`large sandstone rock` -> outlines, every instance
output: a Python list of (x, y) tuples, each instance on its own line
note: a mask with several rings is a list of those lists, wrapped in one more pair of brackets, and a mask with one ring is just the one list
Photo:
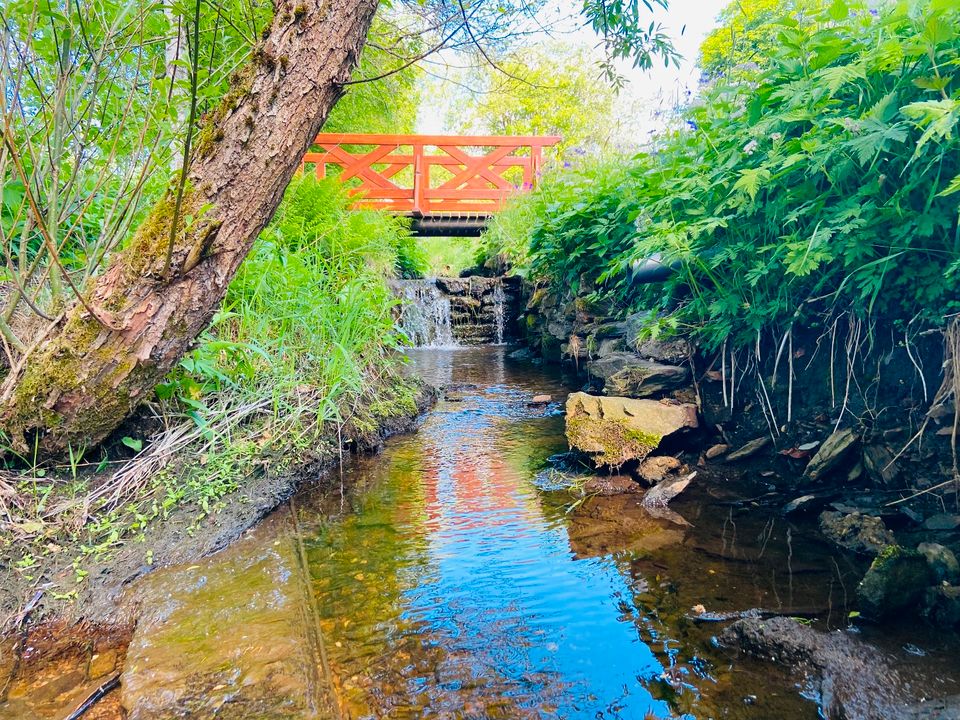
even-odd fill
[(663, 438), (679, 431), (698, 427), (697, 411), (695, 405), (689, 404), (619, 397), (595, 396), (580, 392), (569, 395), (566, 405), (566, 434), (571, 447), (592, 455), (597, 466), (620, 466), (630, 460), (641, 460), (660, 444)]
[(621, 395), (629, 397), (647, 397), (683, 386), (688, 382), (689, 372), (685, 367), (663, 364), (643, 359), (631, 352), (613, 352), (599, 359), (587, 363), (586, 368), (590, 374), (603, 380), (605, 392), (611, 395)]

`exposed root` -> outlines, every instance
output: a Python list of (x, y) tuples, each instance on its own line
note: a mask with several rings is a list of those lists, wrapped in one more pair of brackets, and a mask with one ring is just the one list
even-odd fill
[[(960, 466), (958, 462), (957, 442), (960, 431), (960, 316), (954, 316), (944, 332), (944, 349), (943, 380), (934, 398), (920, 427), (917, 431), (891, 460), (887, 467), (891, 465), (905, 453), (913, 443), (920, 439), (928, 427), (931, 419), (941, 409), (949, 409), (952, 404), (953, 420), (950, 432), (953, 476), (952, 480), (937, 486), (937, 489), (953, 483), (959, 503), (960, 501)], [(929, 488), (926, 492), (936, 488)]]

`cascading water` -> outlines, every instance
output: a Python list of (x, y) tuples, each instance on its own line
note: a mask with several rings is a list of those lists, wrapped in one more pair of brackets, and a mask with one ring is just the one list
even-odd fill
[(504, 344), (511, 334), (507, 319), (515, 314), (514, 309), (519, 301), (520, 284), (518, 279), (478, 277), (456, 278), (440, 277), (421, 280), (400, 280), (391, 282), (394, 294), (402, 300), (398, 318), (399, 325), (416, 347), (439, 347)]
[(492, 296), (494, 325), (495, 331), (495, 344), (500, 345), (504, 344), (505, 335), (506, 299), (502, 283), (498, 280), (494, 286)]
[(398, 324), (414, 346), (421, 347), (436, 347), (455, 346), (451, 317), (451, 301), (438, 287), (434, 278), (421, 280), (403, 280), (392, 283), (394, 293), (404, 301), (401, 306)]

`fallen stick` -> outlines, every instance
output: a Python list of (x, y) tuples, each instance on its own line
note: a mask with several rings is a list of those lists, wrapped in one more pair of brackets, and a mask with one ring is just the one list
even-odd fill
[(77, 709), (66, 718), (66, 720), (77, 720), (109, 693), (120, 685), (120, 675), (118, 674), (101, 685), (89, 695)]

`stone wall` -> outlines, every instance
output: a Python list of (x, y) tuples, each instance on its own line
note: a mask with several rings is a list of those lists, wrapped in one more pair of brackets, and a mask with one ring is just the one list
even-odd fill
[(461, 278), (436, 278), (436, 285), (449, 300), (452, 331), (454, 342), (461, 345), (480, 345), (504, 343), (517, 338), (518, 334), (517, 318), (520, 310), (521, 280), (515, 277), (474, 277)]

